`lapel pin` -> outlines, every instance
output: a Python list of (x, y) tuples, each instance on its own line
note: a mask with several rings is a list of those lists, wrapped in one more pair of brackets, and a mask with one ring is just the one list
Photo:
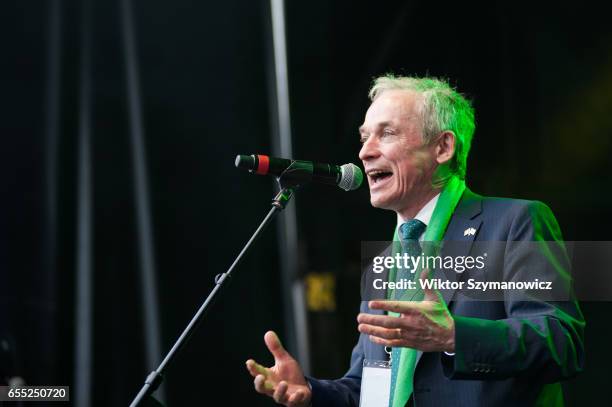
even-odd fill
[(472, 227), (465, 229), (464, 234), (464, 236), (474, 236), (476, 232), (476, 229)]

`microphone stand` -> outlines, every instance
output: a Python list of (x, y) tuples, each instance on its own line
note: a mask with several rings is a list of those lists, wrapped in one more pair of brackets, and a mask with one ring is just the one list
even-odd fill
[(163, 374), (166, 368), (176, 355), (184, 346), (191, 336), (215, 296), (240, 262), (244, 255), (277, 213), (284, 209), (299, 186), (299, 177), (294, 177), (294, 173), (284, 179), (283, 176), (288, 172), (284, 171), (277, 179), (280, 189), (271, 203), (272, 207), (259, 226), (248, 241), (229, 268), (225, 273), (219, 274), (215, 277), (215, 286), (182, 333), (165, 357), (156, 370), (150, 373), (146, 378), (143, 386), (130, 405), (130, 407), (136, 407), (146, 400), (151, 400), (160, 404), (156, 399), (152, 397), (153, 392), (157, 389), (163, 380)]

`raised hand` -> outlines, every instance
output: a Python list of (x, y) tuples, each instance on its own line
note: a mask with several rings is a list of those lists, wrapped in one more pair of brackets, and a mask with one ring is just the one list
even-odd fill
[(274, 358), (274, 366), (267, 368), (250, 359), (246, 363), (247, 370), (254, 378), (254, 387), (257, 392), (270, 396), (278, 403), (290, 407), (306, 407), (310, 405), (312, 394), (311, 390), (298, 363), (283, 347), (276, 333), (272, 331), (268, 331), (264, 336), (265, 343)]
[[(368, 306), (372, 309), (384, 310), (400, 314), (399, 317), (384, 315), (375, 315), (364, 313), (358, 315), (358, 328), (359, 332), (369, 335), (371, 341), (384, 346), (397, 347), (408, 347), (427, 352), (437, 351), (454, 352), (455, 348), (454, 336), (455, 337), (454, 321), (443, 299), (438, 291), (424, 288), (424, 301), (370, 301)], [(427, 278), (427, 270), (421, 278)]]

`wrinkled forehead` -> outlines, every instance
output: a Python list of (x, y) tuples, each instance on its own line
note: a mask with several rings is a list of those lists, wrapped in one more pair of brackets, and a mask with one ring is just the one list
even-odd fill
[(365, 115), (364, 122), (360, 129), (371, 129), (379, 126), (384, 123), (389, 123), (397, 125), (413, 123), (420, 118), (420, 109), (421, 95), (413, 91), (407, 90), (386, 90), (379, 94), (369, 107)]

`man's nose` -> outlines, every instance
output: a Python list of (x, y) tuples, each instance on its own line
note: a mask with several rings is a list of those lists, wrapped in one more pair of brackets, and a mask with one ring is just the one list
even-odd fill
[(359, 155), (360, 160), (365, 161), (369, 159), (376, 158), (380, 154), (377, 143), (374, 137), (369, 137), (362, 145)]

